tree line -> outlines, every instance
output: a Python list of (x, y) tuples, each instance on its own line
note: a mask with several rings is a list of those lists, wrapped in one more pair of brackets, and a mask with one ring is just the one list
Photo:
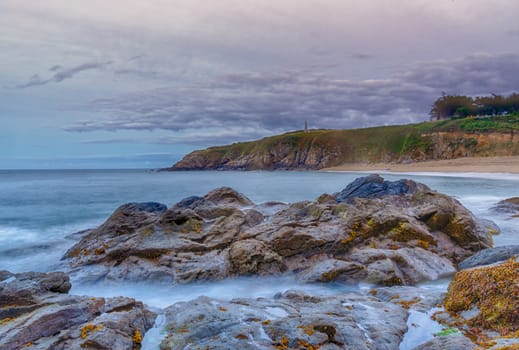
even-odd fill
[(470, 116), (488, 116), (512, 114), (519, 113), (519, 93), (514, 93), (508, 96), (498, 95), (493, 94), (490, 96), (474, 97), (459, 95), (448, 95), (444, 94), (438, 99), (434, 103), (430, 112), (431, 120), (436, 120), (454, 118), (462, 118)]

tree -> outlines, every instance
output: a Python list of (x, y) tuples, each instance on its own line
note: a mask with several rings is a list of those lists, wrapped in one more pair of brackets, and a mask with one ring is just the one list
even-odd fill
[(519, 111), (519, 94), (515, 93), (514, 93), (505, 98), (505, 104), (506, 108), (509, 113), (518, 113)]
[(460, 117), (465, 117), (474, 113), (476, 109), (472, 97), (457, 95), (444, 95), (435, 101), (430, 112), (431, 118), (433, 120), (447, 119), (455, 116)]
[(508, 96), (493, 94), (490, 96), (480, 96), (473, 99), (472, 97), (457, 95), (449, 95), (443, 94), (441, 98), (437, 99), (434, 103), (430, 112), (431, 120), (436, 120), (452, 118), (463, 118), (472, 115), (482, 116), (485, 115), (491, 116), (508, 114), (513, 113), (519, 113), (519, 94), (514, 93)]

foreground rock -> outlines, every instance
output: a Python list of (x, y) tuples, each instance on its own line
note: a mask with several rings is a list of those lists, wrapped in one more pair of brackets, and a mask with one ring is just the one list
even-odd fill
[(472, 350), (478, 347), (467, 338), (461, 335), (457, 335), (445, 336), (437, 337), (413, 349), (414, 350)]
[(290, 291), (282, 294), (273, 299), (236, 299), (229, 302), (224, 302), (204, 297), (189, 302), (176, 304), (166, 310), (166, 316), (168, 333), (161, 345), (161, 349), (207, 348), (222, 349), (382, 349), (397, 349), (407, 329), (407, 311), (398, 305), (390, 303), (384, 303), (373, 297), (355, 295), (351, 294), (334, 297), (317, 297)]
[(217, 189), (202, 197), (189, 197), (169, 208), (157, 203), (136, 203), (124, 205), (117, 209), (106, 222), (83, 237), (64, 257), (69, 261), (73, 273), (87, 272), (93, 278), (143, 280), (158, 280), (183, 283), (199, 280), (215, 280), (233, 276), (290, 273), (305, 281), (365, 281), (387, 285), (412, 284), (422, 280), (432, 280), (455, 272), (456, 263), (491, 245), (492, 241), (489, 232), (493, 226), (477, 221), (471, 213), (453, 198), (430, 190), (427, 186), (410, 180), (388, 182), (375, 174), (355, 181), (337, 195), (321, 195), (316, 201), (306, 201), (285, 205), (278, 203), (255, 204), (243, 195), (230, 188)]
[(447, 295), (445, 299), (445, 309), (450, 315), (440, 314), (436, 317), (449, 325), (458, 327), (481, 345), (487, 346), (495, 344), (502, 346), (519, 343), (519, 259), (512, 258), (498, 265), (470, 269), (458, 272), (449, 286)]
[(68, 276), (59, 272), (46, 274), (33, 272), (18, 274), (13, 274), (6, 271), (0, 271), (0, 350), (6, 350), (27, 348), (34, 349), (118, 349), (123, 350), (140, 348), (143, 334), (152, 326), (155, 315), (144, 308), (142, 303), (129, 298), (120, 297), (107, 299), (68, 295), (67, 293), (71, 287)]

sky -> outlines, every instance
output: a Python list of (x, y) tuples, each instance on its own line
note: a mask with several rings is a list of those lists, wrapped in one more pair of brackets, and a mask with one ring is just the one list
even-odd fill
[(194, 149), (254, 139), (303, 128), (306, 119), (310, 128), (353, 128), (426, 121), (432, 104), (442, 93), (471, 95), (506, 94), (519, 91), (519, 0), (199, 0), (89, 0), (1, 0), (0, 5), (0, 169), (41, 168), (152, 168), (169, 166)]

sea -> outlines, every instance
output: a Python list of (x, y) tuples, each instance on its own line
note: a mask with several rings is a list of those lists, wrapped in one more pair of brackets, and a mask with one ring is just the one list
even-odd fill
[[(265, 171), (238, 172), (226, 171), (160, 172), (144, 169), (126, 170), (0, 170), (0, 269), (14, 272), (39, 271), (45, 272), (63, 270), (67, 266), (61, 259), (64, 254), (76, 241), (74, 233), (100, 225), (120, 205), (130, 202), (156, 201), (170, 206), (186, 197), (194, 195), (202, 196), (210, 190), (223, 186), (229, 186), (244, 194), (256, 203), (271, 201), (290, 202), (315, 199), (321, 194), (338, 192), (355, 179), (368, 174), (363, 172)], [(179, 301), (191, 300), (201, 295), (227, 300), (237, 297), (269, 297), (289, 289), (297, 289), (320, 295), (331, 295), (343, 292), (372, 288), (367, 285), (343, 286), (335, 284), (302, 284), (288, 278), (246, 278), (179, 286), (130, 283), (123, 286), (107, 282), (95, 283), (72, 280), (73, 287), (71, 293), (103, 297), (122, 295), (136, 298), (158, 310)], [(519, 196), (519, 176), (514, 174), (477, 173), (421, 173), (403, 174), (378, 172), (387, 180), (407, 178), (427, 184), (432, 189), (455, 197), (478, 217), (494, 221), (503, 231), (494, 237), (495, 246), (519, 244), (519, 219), (492, 209), (502, 199)], [(427, 334), (412, 334), (400, 349), (410, 348), (431, 337), (431, 330), (441, 327), (432, 323)], [(160, 341), (160, 323), (145, 336), (143, 349), (155, 349)], [(448, 279), (424, 284), (422, 288), (447, 289)]]

